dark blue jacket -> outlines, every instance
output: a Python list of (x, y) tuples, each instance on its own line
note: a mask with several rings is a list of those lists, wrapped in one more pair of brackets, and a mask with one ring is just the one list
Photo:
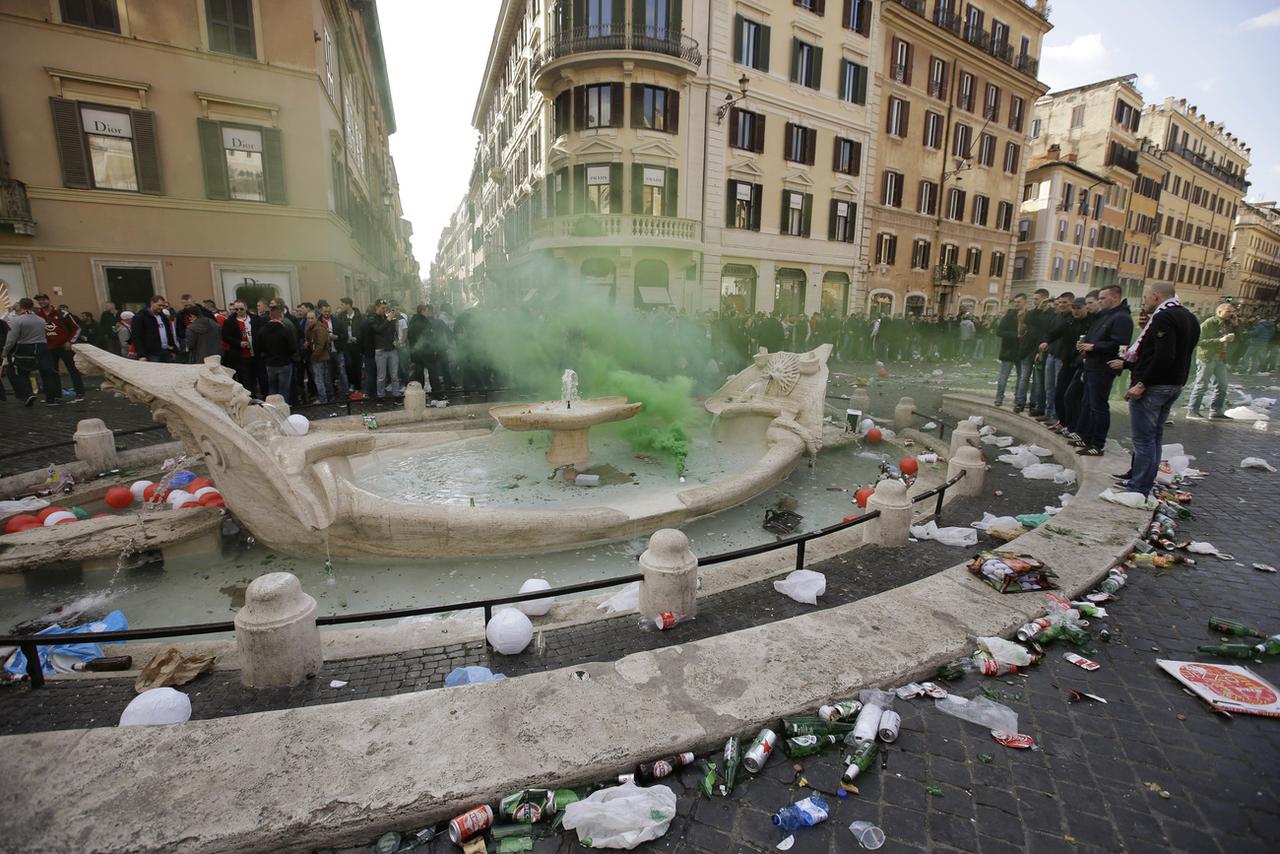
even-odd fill
[(1094, 345), (1094, 349), (1084, 355), (1083, 369), (1096, 371), (1109, 370), (1107, 362), (1119, 358), (1119, 347), (1128, 345), (1133, 340), (1134, 326), (1127, 300), (1112, 309), (1098, 314), (1086, 337), (1086, 342)]

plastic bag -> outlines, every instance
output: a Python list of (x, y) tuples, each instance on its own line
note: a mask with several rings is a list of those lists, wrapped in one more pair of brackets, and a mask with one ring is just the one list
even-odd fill
[(1185, 546), (1186, 551), (1196, 554), (1213, 555), (1219, 554), (1219, 550), (1212, 543), (1204, 541), (1192, 541)]
[(775, 581), (773, 586), (776, 591), (785, 595), (802, 604), (817, 605), (817, 598), (825, 593), (826, 581), (824, 574), (810, 570), (801, 569), (793, 571), (783, 580)]
[(586, 798), (569, 804), (563, 812), (563, 828), (577, 831), (579, 842), (586, 847), (599, 848), (632, 849), (644, 842), (659, 838), (666, 833), (676, 813), (676, 795), (667, 785), (659, 785), (643, 788), (628, 784), (596, 791)]
[(991, 434), (981, 437), (981, 442), (1002, 448), (1006, 448), (1012, 445), (1014, 440), (1012, 436), (998, 436)]
[(1241, 461), (1240, 468), (1252, 468), (1265, 469), (1266, 471), (1274, 473), (1277, 469), (1269, 464), (1266, 460), (1256, 457), (1247, 457)]
[(1023, 469), (1029, 466), (1038, 464), (1040, 459), (1024, 447), (1013, 449), (1008, 453), (1001, 455), (997, 458), (999, 462), (1007, 463), (1018, 469)]
[(500, 673), (495, 674), (488, 668), (480, 666), (464, 666), (453, 669), (445, 678), (444, 687), (450, 687), (494, 681), (505, 680), (506, 676)]
[(1037, 480), (1053, 480), (1057, 475), (1065, 470), (1065, 467), (1059, 464), (1051, 463), (1036, 463), (1022, 468), (1022, 475), (1024, 478)]
[(1046, 523), (1049, 518), (1049, 514), (1041, 514), (1030, 513), (1026, 514), (1021, 514), (1015, 517), (1020, 525), (1029, 529), (1033, 529)]
[[(92, 660), (104, 656), (101, 647), (95, 643), (77, 643), (70, 641), (59, 645), (37, 647), (43, 673), (47, 674), (72, 672), (72, 665), (79, 662)], [(121, 611), (115, 609), (100, 620), (65, 630), (55, 623), (37, 633), (38, 635), (55, 634), (71, 635), (126, 630), (128, 626), (127, 620)], [(10, 656), (5, 664), (5, 670), (19, 676), (26, 675), (27, 658), (20, 649)]]
[(624, 587), (608, 599), (598, 605), (598, 609), (603, 609), (610, 614), (638, 610), (639, 604), (639, 582), (632, 582)]
[(927, 540), (935, 540), (947, 546), (970, 547), (977, 545), (977, 531), (971, 528), (957, 527), (939, 528), (935, 521), (930, 521), (924, 526), (910, 526), (910, 534), (918, 539)]
[(996, 516), (990, 513), (984, 511), (983, 519), (977, 522), (971, 523), (970, 527), (978, 530), (985, 531), (993, 528), (1000, 529), (1005, 529), (1020, 528), (1021, 526), (1015, 517), (1009, 516)]
[(1065, 468), (1054, 475), (1053, 481), (1058, 484), (1065, 484), (1069, 485), (1075, 483), (1077, 479), (1077, 472), (1073, 469)]
[(133, 726), (164, 725), (184, 722), (190, 719), (192, 712), (191, 700), (185, 694), (170, 687), (159, 687), (144, 691), (132, 700), (123, 711), (118, 726)]
[(989, 653), (997, 662), (1020, 666), (1029, 666), (1032, 662), (1031, 655), (1027, 649), (1019, 644), (1002, 638), (994, 637), (980, 637), (976, 639), (979, 647)]
[(49, 501), (32, 495), (21, 499), (0, 501), (0, 516), (6, 516), (12, 514), (33, 512), (49, 506)]
[(1174, 456), (1179, 456), (1185, 454), (1184, 446), (1180, 443), (1162, 444), (1161, 453), (1161, 460), (1166, 460), (1171, 461)]
[[(515, 603), (517, 608), (527, 615), (532, 616), (542, 616), (548, 613), (554, 602), (553, 597), (531, 600)], [(522, 594), (541, 590), (548, 590), (552, 587), (545, 579), (535, 578), (530, 578), (523, 583), (518, 591)]]
[(1156, 505), (1155, 498), (1135, 492), (1116, 492), (1109, 488), (1100, 493), (1099, 498), (1109, 502), (1137, 509), (1154, 509)]
[(1265, 421), (1270, 419), (1269, 414), (1262, 407), (1254, 408), (1243, 406), (1239, 406), (1226, 410), (1225, 415), (1229, 418), (1237, 420), (1245, 420), (1254, 421), (1261, 420)]
[(1038, 457), (1042, 458), (1051, 457), (1052, 455), (1052, 451), (1048, 449), (1033, 444), (1028, 446), (1027, 445), (1027, 450)]
[(486, 638), (497, 652), (504, 655), (514, 655), (523, 651), (532, 640), (533, 628), (531, 621), (525, 614), (514, 608), (505, 608), (496, 612), (486, 626)]
[(1018, 715), (1011, 708), (982, 696), (971, 699), (952, 694), (934, 701), (936, 708), (944, 713), (982, 726), (989, 729), (1010, 733), (1018, 733)]

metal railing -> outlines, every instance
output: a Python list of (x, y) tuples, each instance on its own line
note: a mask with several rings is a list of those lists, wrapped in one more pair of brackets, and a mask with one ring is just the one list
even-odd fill
[[(18, 646), (26, 658), (26, 669), (32, 688), (42, 688), (46, 680), (39, 660), (38, 647), (75, 643), (106, 643), (206, 635), (235, 631), (235, 621), (93, 633), (0, 636), (0, 646)], [(642, 572), (526, 593), (442, 605), (316, 617), (317, 626), (332, 626), (363, 622), (372, 622), (479, 609), (483, 610), (485, 625), (490, 621), (493, 606), (593, 591), (644, 580)], [(795, 569), (804, 568), (806, 542), (855, 527), (879, 517), (879, 511), (872, 511), (821, 529), (698, 559), (698, 566), (705, 567), (792, 547), (796, 548)], [(963, 469), (958, 475), (912, 498), (913, 505), (936, 497), (934, 517), (940, 521), (946, 491), (966, 475)]]
[(667, 55), (696, 66), (701, 65), (702, 55), (697, 41), (676, 30), (663, 28), (631, 27), (621, 23), (576, 27), (552, 35), (533, 61), (534, 73), (538, 73), (545, 64), (576, 54), (606, 51), (636, 51)]

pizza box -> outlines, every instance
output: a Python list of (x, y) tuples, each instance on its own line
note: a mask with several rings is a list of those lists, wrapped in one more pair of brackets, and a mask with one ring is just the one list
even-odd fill
[(1245, 667), (1237, 665), (1176, 661), (1157, 659), (1158, 666), (1216, 709), (1231, 712), (1280, 717), (1280, 691)]

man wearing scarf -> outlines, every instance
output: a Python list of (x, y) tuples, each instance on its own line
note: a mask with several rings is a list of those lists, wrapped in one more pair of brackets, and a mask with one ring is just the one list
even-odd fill
[(1157, 282), (1147, 286), (1143, 298), (1144, 310), (1150, 315), (1138, 338), (1122, 357), (1109, 363), (1112, 368), (1129, 368), (1130, 386), (1124, 397), (1129, 401), (1133, 454), (1131, 470), (1118, 478), (1125, 489), (1146, 495), (1152, 490), (1160, 461), (1164, 425), (1187, 380), (1194, 351), (1200, 338), (1201, 331), (1194, 315), (1179, 303), (1172, 283)]

